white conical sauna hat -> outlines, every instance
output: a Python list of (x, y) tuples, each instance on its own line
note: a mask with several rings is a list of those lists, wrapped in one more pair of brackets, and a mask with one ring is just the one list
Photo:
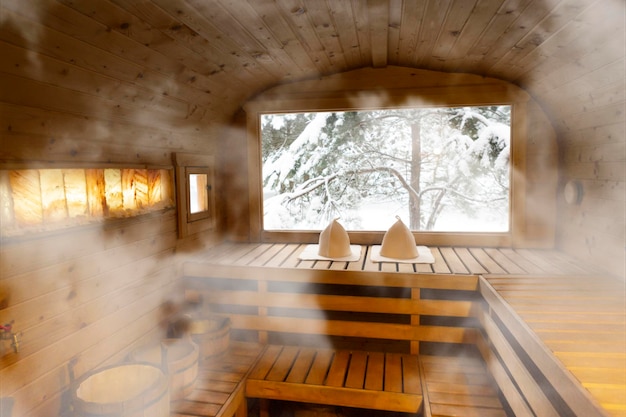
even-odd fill
[(318, 254), (321, 256), (331, 258), (340, 258), (349, 256), (352, 254), (351, 250), (349, 237), (346, 231), (336, 218), (332, 220), (328, 226), (320, 233)]
[(397, 221), (393, 224), (385, 234), (381, 246), (380, 255), (388, 258), (401, 259), (406, 259), (415, 258), (419, 256), (415, 240), (408, 227), (397, 216)]

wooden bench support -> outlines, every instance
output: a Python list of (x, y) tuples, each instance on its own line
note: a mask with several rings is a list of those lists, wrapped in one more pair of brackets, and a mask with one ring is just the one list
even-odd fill
[(289, 346), (269, 345), (247, 378), (245, 391), (246, 397), (331, 405), (348, 407), (413, 413), (417, 413), (423, 405), (422, 387), (418, 359), (417, 355), (390, 353), (338, 350)]

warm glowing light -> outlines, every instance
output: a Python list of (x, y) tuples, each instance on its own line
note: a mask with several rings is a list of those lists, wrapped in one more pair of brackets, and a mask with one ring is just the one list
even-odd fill
[(0, 171), (0, 193), (6, 201), (3, 203), (1, 232), (3, 236), (16, 236), (34, 232), (53, 230), (92, 222), (111, 217), (130, 217), (161, 209), (172, 207), (174, 203), (172, 192), (170, 169), (140, 169), (108, 168), (106, 169), (39, 169)]

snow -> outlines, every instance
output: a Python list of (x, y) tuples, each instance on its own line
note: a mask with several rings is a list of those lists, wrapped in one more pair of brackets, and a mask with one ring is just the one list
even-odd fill
[[(411, 169), (401, 161), (410, 155), (411, 137), (406, 124), (397, 126), (396, 131), (389, 130), (389, 124), (367, 131), (368, 115), (352, 130), (347, 130), (349, 139), (339, 139), (326, 136), (325, 131), (342, 132), (338, 127), (345, 124), (344, 117), (329, 118), (334, 113), (322, 113), (271, 115), (270, 125), (274, 129), (284, 129), (297, 117), (306, 117), (309, 122), (292, 143), (276, 152), (274, 158), (270, 158), (263, 164), (264, 192), (264, 226), (266, 230), (284, 229), (322, 230), (332, 217), (339, 215), (348, 230), (386, 230), (395, 220), (396, 214), (408, 221), (409, 217), (407, 192), (397, 194), (397, 190), (402, 190), (397, 179), (386, 180), (387, 177), (371, 176), (371, 169), (378, 166), (399, 170), (408, 182)], [(493, 178), (500, 176), (506, 181), (510, 155), (510, 125), (489, 119), (473, 107), (454, 110), (461, 113), (464, 126), (472, 118), (477, 121), (478, 133), (473, 138), (449, 125), (436, 124), (443, 116), (429, 120), (424, 116), (417, 120), (422, 123), (421, 146), (421, 188), (434, 190), (420, 196), (423, 219), (428, 219), (432, 204), (440, 205), (435, 224), (435, 231), (471, 231), (498, 232), (508, 230), (508, 191)], [(367, 185), (374, 189), (352, 190), (346, 180), (358, 173), (360, 169), (369, 169), (369, 178), (384, 179)], [(351, 150), (342, 155), (328, 155), (328, 147), (321, 145), (333, 140), (349, 141), (340, 148)], [(337, 165), (326, 167), (326, 161), (337, 158)], [(325, 181), (334, 181), (332, 190)], [(492, 175), (493, 170), (505, 173)], [(437, 195), (443, 195), (443, 199), (436, 199)], [(467, 187), (457, 190), (453, 187)], [(494, 202), (485, 206), (486, 201)]]

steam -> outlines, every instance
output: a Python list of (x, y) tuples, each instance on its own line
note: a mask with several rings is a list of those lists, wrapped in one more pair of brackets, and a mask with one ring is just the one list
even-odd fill
[[(227, 204), (229, 229), (225, 240), (242, 241), (260, 238), (250, 228), (248, 169), (248, 144), (246, 127), (230, 125), (230, 116), (245, 98), (285, 79), (322, 77), (322, 70), (293, 71), (273, 63), (272, 50), (257, 39), (261, 60), (249, 60), (262, 69), (256, 82), (245, 91), (238, 85), (222, 85), (239, 67), (219, 79), (191, 70), (166, 52), (168, 38), (149, 25), (128, 31), (128, 35), (145, 36), (145, 45), (137, 37), (125, 44), (136, 49), (114, 48), (115, 41), (127, 37), (119, 29), (94, 20), (106, 16), (99, 11), (90, 16), (74, 11), (82, 25), (60, 20), (56, 8), (91, 7), (90, 2), (0, 0), (0, 24), (3, 71), (2, 163), (4, 168), (125, 163), (169, 167), (172, 151), (212, 153), (219, 157), (217, 176), (223, 180), (217, 196)], [(72, 362), (77, 377), (102, 365), (124, 361), (130, 349), (162, 340), (174, 326), (177, 334), (187, 334), (189, 322), (175, 312), (163, 313), (161, 306), (185, 304), (177, 280), (181, 264), (191, 256), (203, 254), (216, 243), (216, 233), (206, 233), (177, 241), (175, 214), (170, 213), (121, 223), (105, 222), (101, 227), (11, 241), (3, 238), (0, 256), (0, 324), (15, 320), (15, 329), (22, 334), (21, 352), (0, 357), (0, 397), (15, 397), (14, 416), (57, 414), (61, 389), (66, 390), (70, 383), (67, 367)], [(561, 34), (551, 28), (561, 19), (525, 22), (536, 3), (520, 16), (502, 9), (502, 16), (512, 18), (510, 28), (533, 26), (536, 36), (528, 36), (488, 65), (481, 61), (488, 46), (478, 42), (467, 49), (475, 53), (463, 68), (481, 76), (515, 73), (514, 82), (529, 92), (557, 129), (559, 149), (531, 125), (528, 139), (538, 146), (527, 156), (528, 166), (517, 184), (530, 192), (522, 201), (529, 219), (522, 227), (534, 231), (537, 241), (519, 243), (550, 245), (551, 230), (558, 218), (556, 247), (614, 275), (626, 276), (624, 189), (624, 1), (605, 0), (577, 9), (566, 2), (559, 3), (571, 23)], [(353, 108), (437, 106), (441, 101), (419, 96), (403, 98), (372, 85), (369, 91), (349, 93), (344, 100)], [(565, 205), (560, 192), (563, 184), (570, 179), (582, 181), (583, 199), (578, 206)], [(345, 57), (328, 56), (320, 44), (325, 73)], [(286, 54), (303, 36), (299, 34), (274, 51)], [(68, 24), (76, 36), (67, 49), (64, 42), (71, 39), (62, 33)], [(331, 340), (320, 335), (311, 343), (331, 347)], [(418, 56), (419, 61), (438, 67), (447, 63)], [(321, 309), (309, 309), (310, 319), (325, 318)], [(306, 7), (293, 12), (298, 19), (308, 19)], [(590, 143), (610, 145), (595, 154)], [(1, 185), (2, 213), (6, 211), (5, 189)], [(115, 9), (128, 2), (104, 2)], [(389, 51), (389, 65), (400, 64)], [(221, 2), (231, 7), (236, 15), (237, 2)], [(545, 44), (545, 48), (531, 49), (532, 42)], [(161, 41), (165, 47), (154, 54), (149, 48), (158, 48)], [(511, 71), (508, 56), (517, 56)], [(573, 39), (567, 35), (580, 32), (586, 35)], [(190, 27), (189, 39), (199, 39)], [(333, 34), (328, 43), (342, 41)], [(136, 58), (146, 66), (130, 64)], [(89, 48), (88, 37), (98, 45)], [(232, 42), (223, 49), (240, 46)], [(199, 54), (197, 66), (204, 64)], [(214, 66), (210, 56), (205, 63)], [(362, 68), (371, 65), (363, 59)]]

